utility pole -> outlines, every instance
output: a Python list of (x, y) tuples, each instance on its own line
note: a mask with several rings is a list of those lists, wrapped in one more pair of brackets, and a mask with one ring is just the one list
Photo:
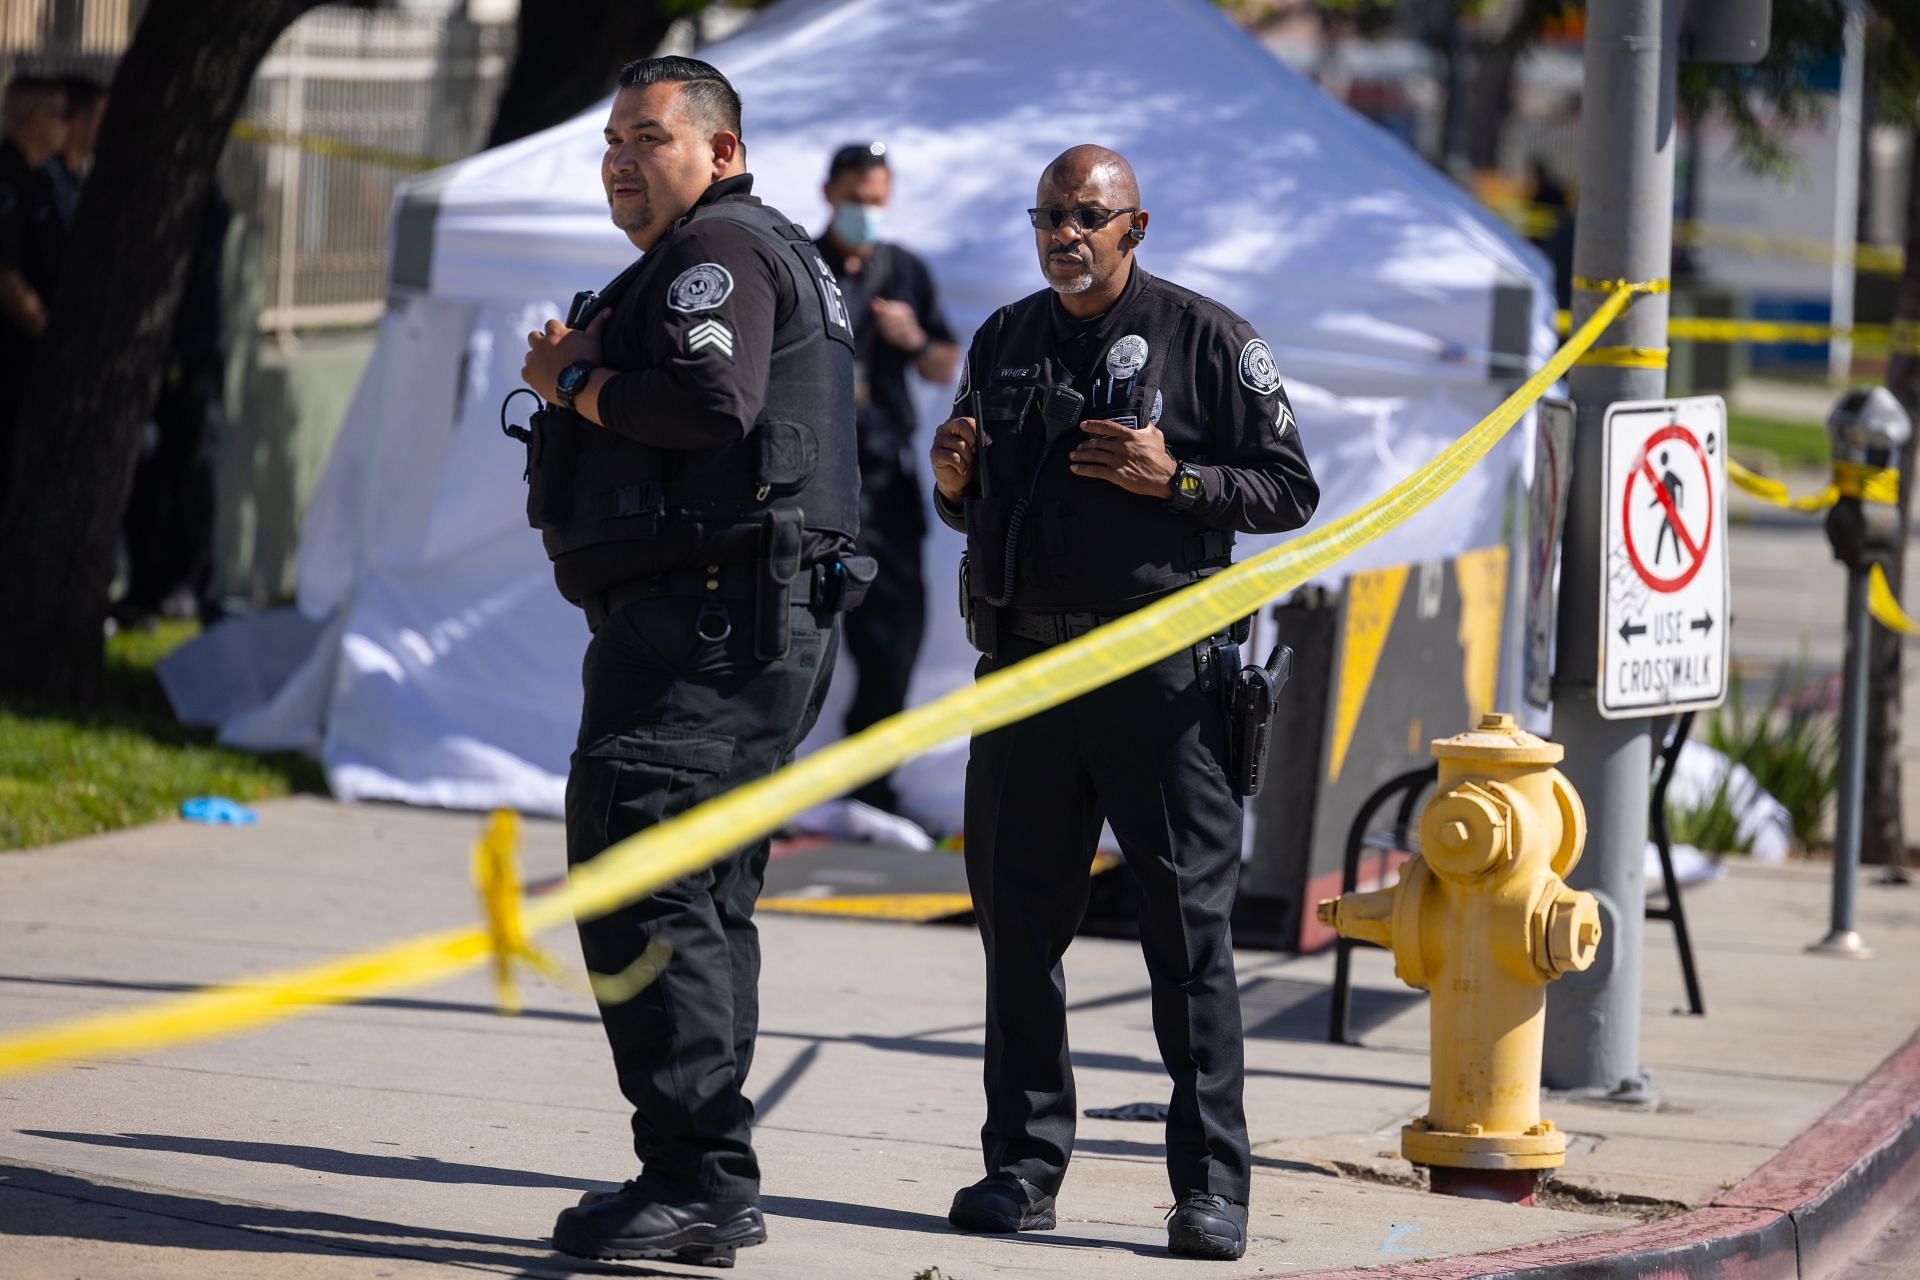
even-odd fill
[[(1556, 984), (1548, 999), (1543, 1084), (1555, 1091), (1632, 1103), (1651, 1102), (1656, 1096), (1639, 1058), (1645, 855), (1650, 787), (1651, 738), (1648, 720), (1602, 718), (1596, 705), (1601, 598), (1611, 567), (1602, 561), (1603, 421), (1610, 402), (1662, 398), (1666, 388), (1665, 360), (1644, 355), (1667, 348), (1668, 297), (1664, 291), (1638, 297), (1568, 378), (1577, 411), (1573, 474), (1563, 552), (1554, 700), (1554, 733), (1567, 750), (1563, 767), (1592, 821), (1586, 855), (1568, 882), (1600, 900), (1605, 933), (1595, 965)], [(1579, 195), (1574, 254), (1576, 280), (1666, 281), (1670, 275), (1680, 0), (1613, 0), (1587, 6)], [(1605, 297), (1603, 292), (1576, 287), (1571, 314), (1576, 329)]]

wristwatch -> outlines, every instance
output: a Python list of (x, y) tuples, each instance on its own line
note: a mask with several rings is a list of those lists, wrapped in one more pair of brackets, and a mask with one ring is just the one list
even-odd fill
[(1187, 511), (1196, 505), (1204, 495), (1204, 485), (1199, 475), (1186, 462), (1179, 462), (1170, 483), (1171, 493), (1167, 504), (1176, 511)]
[(575, 396), (585, 387), (596, 366), (592, 361), (582, 359), (571, 364), (561, 371), (556, 380), (556, 402), (566, 409), (572, 410)]

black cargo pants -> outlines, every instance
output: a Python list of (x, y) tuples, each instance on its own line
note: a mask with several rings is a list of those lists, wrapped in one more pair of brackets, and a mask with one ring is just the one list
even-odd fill
[[(861, 606), (844, 617), (844, 644), (855, 666), (856, 683), (843, 720), (848, 737), (902, 710), (906, 705), (911, 677), (923, 643), (928, 602), (921, 564), (926, 530), (926, 502), (914, 471), (898, 465), (863, 461), (859, 552), (875, 559), (881, 567)], [(852, 797), (893, 812), (899, 806), (890, 775), (872, 781), (851, 793)]]
[[(636, 600), (613, 612), (594, 635), (583, 664), (584, 708), (565, 799), (569, 863), (590, 859), (613, 843), (786, 764), (816, 719), (833, 667), (835, 640), (832, 617), (799, 605), (791, 609), (791, 651), (782, 662), (755, 661), (749, 604), (670, 598)], [(579, 924), (586, 964), (596, 974), (622, 974), (654, 937), (664, 938), (673, 950), (662, 974), (630, 1000), (600, 1009), (622, 1091), (632, 1104), (635, 1147), (646, 1175), (674, 1198), (750, 1202), (758, 1198), (759, 1170), (751, 1142), (752, 1105), (742, 1094), (755, 1046), (760, 950), (752, 917), (770, 850), (764, 838), (716, 864), (611, 914)], [(702, 607), (731, 609), (731, 634), (718, 641), (702, 640), (697, 625)]]
[[(985, 1086), (988, 1112), (981, 1139), (987, 1172), (1011, 1171), (1051, 1194), (1062, 1185), (1075, 1131), (1076, 1098), (1068, 1048), (1063, 957), (1086, 911), (1092, 860), (1104, 817), (1113, 829), (1141, 889), (1140, 925), (1156, 1039), (1173, 1087), (1165, 1139), (1173, 1193), (1212, 1192), (1244, 1204), (1248, 1200), (1250, 1156), (1242, 1102), (1242, 1028), (1229, 925), (1241, 857), (1243, 810), (1225, 775), (1226, 721), (1219, 694), (1200, 692), (1194, 654), (1188, 649), (1061, 706), (973, 739), (966, 778), (964, 858), (986, 958)], [(1037, 642), (1003, 636), (998, 656), (979, 662), (982, 676), (1041, 651)]]

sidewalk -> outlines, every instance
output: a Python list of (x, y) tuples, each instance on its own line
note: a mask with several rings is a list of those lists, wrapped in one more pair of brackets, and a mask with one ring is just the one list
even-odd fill
[[(1015, 1238), (961, 1237), (943, 1222), (951, 1190), (979, 1176), (980, 955), (971, 930), (764, 915), (763, 1035), (754, 1071), (771, 1243), (740, 1255), (742, 1273), (762, 1277), (1079, 1276), (1272, 1275), (1409, 1263), (1624, 1229), (1710, 1201), (1776, 1155), (1920, 1027), (1920, 889), (1861, 888), (1859, 924), (1880, 957), (1862, 965), (1804, 955), (1825, 924), (1825, 869), (1741, 867), (1689, 896), (1709, 1017), (1672, 1016), (1684, 999), (1667, 926), (1649, 924), (1643, 1058), (1665, 1098), (1655, 1113), (1553, 1101), (1546, 1113), (1575, 1137), (1552, 1207), (1529, 1209), (1435, 1197), (1384, 1181), (1409, 1172), (1393, 1155), (1399, 1125), (1424, 1109), (1426, 1003), (1393, 983), (1385, 953), (1358, 952), (1355, 1020), (1366, 1048), (1323, 1043), (1330, 957), (1241, 956), (1256, 1169), (1250, 1252), (1239, 1265), (1210, 1266), (1167, 1258), (1161, 1217), (1169, 1206), (1158, 1125), (1084, 1120), (1057, 1231)], [(581, 1192), (631, 1175), (624, 1109), (591, 1004), (536, 981), (520, 1018), (494, 1016), (487, 982), (477, 977), (360, 1006), (328, 1010), (245, 1037), (0, 1082), (0, 1274), (9, 1277), (425, 1277), (476, 1270), (528, 1277), (576, 1273), (543, 1244), (554, 1213)], [(0, 858), (0, 1027), (12, 1028), (333, 954), (474, 916), (465, 868), (478, 817), (297, 799), (264, 806), (259, 827), (227, 830), (171, 824)], [(1165, 1099), (1136, 946), (1083, 938), (1067, 961), (1081, 1107)], [(524, 850), (530, 880), (562, 866), (558, 827), (530, 823)], [(711, 1275), (695, 1267), (580, 1265), (587, 1275)], [(571, 938), (545, 939), (577, 965)]]

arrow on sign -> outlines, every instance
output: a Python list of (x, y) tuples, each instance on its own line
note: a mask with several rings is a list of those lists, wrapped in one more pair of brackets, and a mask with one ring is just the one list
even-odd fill
[(1704, 612), (1701, 616), (1690, 623), (1690, 629), (1698, 631), (1704, 635), (1711, 632), (1713, 620), (1710, 614)]
[(1624, 642), (1646, 633), (1649, 628), (1644, 624), (1636, 626), (1628, 622), (1623, 621), (1618, 633)]

